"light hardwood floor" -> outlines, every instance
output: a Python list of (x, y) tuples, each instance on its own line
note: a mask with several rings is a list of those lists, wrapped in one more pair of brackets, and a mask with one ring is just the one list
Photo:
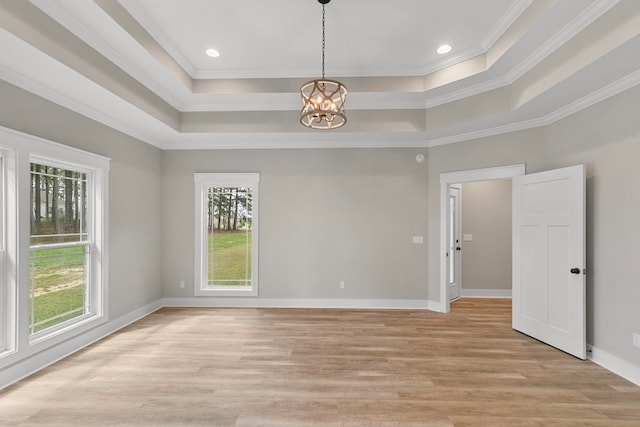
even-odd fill
[(450, 315), (422, 311), (269, 309), (163, 309), (0, 393), (0, 425), (49, 426), (131, 425), (294, 426), (640, 426), (640, 388), (590, 362), (580, 361), (510, 329), (510, 300), (465, 299), (454, 303)]

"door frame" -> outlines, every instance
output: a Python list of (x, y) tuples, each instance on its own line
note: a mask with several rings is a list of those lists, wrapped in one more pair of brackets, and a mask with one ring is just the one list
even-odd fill
[[(447, 241), (450, 242), (452, 238), (458, 237), (457, 245), (449, 246), (448, 244), (447, 251), (449, 255), (447, 258), (448, 264), (453, 263), (454, 277), (457, 283), (456, 285), (458, 292), (456, 299), (461, 298), (462, 284), (462, 252), (455, 249), (456, 246), (461, 247), (462, 233), (461, 229), (462, 225), (462, 214), (461, 210), (462, 206), (462, 184), (456, 183), (448, 186), (447, 190), (449, 193), (449, 203), (451, 200), (451, 190), (455, 189), (458, 191), (455, 204), (456, 211), (456, 215), (452, 215), (450, 210), (451, 204), (447, 206), (448, 223), (447, 230)], [(451, 265), (447, 265), (447, 280), (449, 293), (452, 289), (450, 273), (452, 269)], [(452, 229), (456, 235), (452, 237), (449, 234)], [(449, 297), (450, 301), (453, 299), (450, 292)], [(453, 229), (450, 223), (453, 222)]]
[(447, 239), (447, 227), (449, 214), (448, 209), (449, 186), (453, 184), (503, 179), (510, 179), (516, 176), (525, 175), (525, 164), (517, 164), (513, 165), (495, 167), (442, 173), (440, 175), (440, 284), (439, 311), (443, 313), (449, 313), (450, 309), (450, 304), (448, 283), (447, 276), (447, 261), (446, 256), (448, 244)]

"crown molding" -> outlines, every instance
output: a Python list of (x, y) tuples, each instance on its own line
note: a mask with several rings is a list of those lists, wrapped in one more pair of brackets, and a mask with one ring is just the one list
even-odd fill
[(497, 126), (435, 139), (430, 139), (427, 144), (428, 147), (433, 147), (472, 140), (487, 137), (529, 129), (543, 126), (547, 126), (581, 111), (594, 105), (606, 99), (616, 95), (634, 87), (640, 84), (640, 69), (618, 80), (592, 92), (587, 95), (552, 112), (543, 116), (529, 120), (517, 122), (500, 126)]
[(445, 137), (433, 139), (430, 139), (427, 144), (429, 148), (477, 139), (525, 130), (546, 125), (543, 118), (536, 118), (534, 119), (487, 128), (469, 132), (461, 133)]
[(120, 121), (99, 112), (87, 105), (79, 102), (54, 89), (49, 85), (42, 84), (26, 77), (20, 73), (14, 71), (0, 64), (0, 78), (5, 81), (13, 85), (57, 104), (86, 117), (139, 139), (147, 141), (147, 136), (136, 129), (125, 125)]
[(504, 75), (493, 79), (433, 98), (428, 98), (425, 104), (425, 108), (430, 108), (456, 101), (467, 97), (476, 95), (505, 86), (513, 84), (526, 73), (536, 66), (544, 59), (572, 38), (586, 27), (594, 22), (608, 10), (621, 0), (603, 0), (593, 3), (578, 16), (537, 49), (530, 55)]
[[(88, 45), (122, 69), (133, 78), (142, 84), (174, 108), (180, 105), (180, 100), (161, 85), (157, 83), (155, 79), (151, 77), (137, 66), (120, 54), (103, 38), (97, 35), (95, 30), (88, 28), (71, 13), (62, 1), (58, 0), (29, 0), (32, 4)], [(92, 2), (87, 2), (103, 14), (107, 14)], [(126, 31), (127, 37), (131, 37)]]
[(543, 120), (545, 125), (549, 125), (583, 110), (596, 104), (606, 99), (616, 95), (634, 87), (640, 84), (640, 69), (597, 90), (544, 116)]
[(185, 56), (182, 53), (166, 34), (164, 33), (156, 23), (136, 1), (131, 2), (119, 2), (122, 7), (156, 40), (159, 46), (167, 52), (183, 69), (193, 80), (198, 71), (194, 64)]
[(319, 148), (427, 148), (426, 134), (422, 132), (390, 132), (378, 133), (356, 132), (351, 133), (345, 132), (328, 133), (320, 131), (305, 131), (301, 132), (281, 133), (226, 133), (204, 134), (178, 134), (174, 140), (162, 142), (165, 150), (233, 149), (296, 149)]
[(507, 11), (490, 31), (481, 43), (481, 46), (484, 52), (488, 51), (497, 41), (513, 24), (531, 4), (534, 0), (519, 0), (521, 1), (514, 2)]
[(601, 0), (593, 3), (580, 14), (549, 39), (509, 72), (506, 77), (510, 85), (520, 78), (547, 57), (595, 21), (613, 6), (617, 4), (620, 0)]

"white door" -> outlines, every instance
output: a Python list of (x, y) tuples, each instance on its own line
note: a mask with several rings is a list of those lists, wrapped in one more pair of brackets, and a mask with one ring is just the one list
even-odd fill
[(460, 207), (461, 187), (459, 184), (449, 186), (448, 227), (448, 273), (447, 271), (450, 301), (460, 298), (461, 272), (461, 244), (460, 240), (461, 236), (461, 220)]
[(513, 178), (513, 297), (512, 320), (513, 328), (582, 359), (586, 358), (585, 278), (585, 174), (583, 165), (570, 167)]

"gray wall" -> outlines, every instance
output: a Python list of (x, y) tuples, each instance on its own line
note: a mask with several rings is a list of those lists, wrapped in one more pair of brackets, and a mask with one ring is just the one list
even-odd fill
[(640, 369), (640, 349), (632, 346), (632, 332), (640, 334), (640, 282), (638, 268), (640, 233), (640, 169), (637, 164), (640, 159), (640, 85), (563, 120), (549, 127), (549, 169), (582, 163), (587, 167), (587, 311), (588, 315), (587, 340), (599, 349), (633, 364)]
[[(634, 366), (640, 366), (640, 350), (631, 346), (631, 332), (640, 333), (640, 292), (636, 263), (639, 252), (640, 173), (636, 164), (640, 156), (640, 121), (637, 117), (640, 87), (631, 89), (550, 126), (428, 149), (427, 163), (417, 164), (414, 157), (421, 149), (366, 149), (211, 151), (161, 151), (8, 85), (0, 82), (0, 125), (111, 157), (110, 210), (110, 316), (118, 317), (162, 297), (192, 296), (193, 264), (193, 172), (257, 171), (261, 173), (261, 204), (260, 291), (263, 298), (348, 298), (439, 299), (440, 190), (439, 175), (444, 172), (526, 163), (528, 173), (580, 163), (587, 164), (587, 257), (588, 341), (601, 350)], [(411, 235), (425, 235), (427, 245), (411, 245)], [(190, 283), (188, 289), (178, 289), (181, 278)], [(347, 289), (338, 290), (338, 281), (345, 280)]]
[[(278, 150), (167, 151), (163, 153), (164, 228), (163, 253), (163, 291), (165, 297), (193, 297), (194, 172), (257, 172), (261, 173), (260, 196), (259, 298), (294, 298), (427, 299), (426, 245), (412, 245), (412, 235), (426, 235), (427, 213), (427, 163), (419, 164), (414, 159), (420, 151), (412, 149), (345, 149), (297, 150)], [(188, 285), (186, 289), (179, 289), (178, 282), (184, 279)], [(339, 289), (339, 281), (345, 281), (345, 289)]]
[(462, 234), (472, 234), (472, 241), (462, 241), (462, 289), (478, 290), (511, 290), (512, 286), (512, 228), (511, 180), (487, 181), (462, 184)]
[(161, 151), (137, 140), (127, 136), (6, 83), (0, 81), (0, 125), (111, 158), (110, 168), (109, 215), (110, 226), (109, 235), (110, 254), (109, 263), (109, 318), (114, 319), (161, 298), (160, 276), (161, 220)]

